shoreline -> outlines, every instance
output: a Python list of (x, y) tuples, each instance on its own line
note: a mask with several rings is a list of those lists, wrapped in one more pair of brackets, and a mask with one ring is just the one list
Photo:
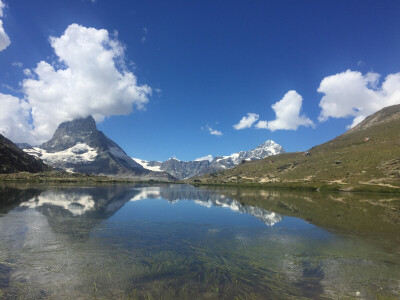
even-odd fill
[(292, 190), (306, 191), (325, 192), (333, 192), (356, 193), (375, 193), (396, 194), (400, 194), (400, 188), (382, 186), (378, 185), (372, 185), (370, 184), (366, 185), (354, 184), (352, 185), (328, 184), (324, 182), (316, 183), (259, 183), (255, 182), (237, 183), (212, 183), (190, 182), (181, 182), (183, 183), (190, 184), (196, 186), (236, 187), (241, 187), (264, 188), (269, 189)]
[(136, 180), (132, 178), (121, 178), (75, 173), (56, 172), (31, 173), (24, 172), (5, 174), (0, 174), (0, 183), (10, 183), (63, 184), (120, 184), (189, 184), (195, 186), (235, 187), (244, 187), (287, 190), (297, 190), (302, 191), (360, 193), (373, 193), (400, 194), (400, 188), (369, 184), (368, 185), (358, 184), (341, 184), (335, 183), (331, 184), (324, 182), (300, 183), (301, 182), (283, 183), (266, 183), (250, 182), (236, 183), (232, 182), (228, 183), (217, 183), (190, 181), (171, 181), (143, 180)]

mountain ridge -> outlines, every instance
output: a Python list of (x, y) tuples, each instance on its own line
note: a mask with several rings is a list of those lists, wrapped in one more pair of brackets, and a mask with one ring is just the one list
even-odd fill
[(202, 184), (233, 184), (282, 184), (289, 186), (297, 185), (338, 186), (344, 190), (351, 190), (359, 186), (379, 186), (391, 188), (400, 188), (400, 105), (394, 105), (385, 108), (368, 117), (358, 125), (341, 135), (325, 143), (313, 147), (307, 152), (295, 152), (276, 155), (273, 161), (267, 158), (238, 165), (237, 167), (214, 174), (193, 178), (187, 182)]
[(174, 177), (164, 172), (155, 172), (145, 169), (130, 158), (120, 146), (109, 138), (102, 132), (97, 129), (95, 121), (91, 115), (85, 118), (81, 118), (61, 123), (50, 140), (38, 146), (24, 149), (25, 153), (41, 158), (48, 164), (56, 168), (63, 169), (69, 172), (75, 172), (96, 175), (101, 175), (112, 176), (118, 178), (127, 178), (141, 180), (153, 180), (168, 181), (175, 180)]
[(218, 171), (231, 168), (245, 161), (257, 160), (284, 152), (283, 147), (271, 140), (267, 140), (253, 149), (246, 151), (242, 151), (226, 156), (217, 156), (213, 158), (209, 155), (202, 159), (198, 159), (191, 161), (181, 161), (175, 158), (171, 158), (163, 162), (155, 161), (147, 161), (136, 158), (132, 158), (143, 167), (155, 171), (164, 171), (179, 179), (185, 179), (204, 174), (218, 172)]

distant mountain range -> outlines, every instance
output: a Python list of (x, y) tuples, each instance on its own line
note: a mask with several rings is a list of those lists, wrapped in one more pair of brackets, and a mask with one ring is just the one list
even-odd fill
[(174, 177), (165, 172), (154, 172), (144, 168), (129, 157), (119, 145), (114, 142), (97, 129), (95, 121), (91, 115), (89, 117), (66, 122), (60, 124), (52, 137), (48, 142), (36, 147), (31, 147), (25, 144), (20, 145), (26, 153), (41, 159), (46, 163), (51, 166), (58, 169), (63, 169), (69, 172), (73, 172), (111, 176), (119, 178), (130, 178), (140, 180), (151, 180), (168, 181), (175, 180)]
[(17, 144), (26, 153), (44, 161), (49, 166), (69, 172), (111, 176), (119, 178), (128, 178), (138, 180), (172, 181), (178, 179), (183, 179), (199, 175), (215, 172), (233, 167), (244, 161), (249, 161), (284, 152), (281, 146), (270, 140), (249, 151), (243, 151), (226, 156), (220, 156), (213, 158), (211, 156), (193, 161), (182, 161), (172, 158), (164, 162), (143, 160), (129, 157), (120, 146), (110, 139), (102, 132), (97, 129), (95, 121), (92, 116), (61, 123), (50, 140), (38, 146), (33, 147), (25, 143)]
[(274, 156), (273, 160), (268, 158), (239, 165), (232, 169), (222, 171), (212, 176), (208, 175), (202, 177), (192, 178), (187, 182), (200, 183), (272, 183), (298, 185), (305, 183), (318, 186), (338, 186), (342, 189), (351, 190), (360, 186), (366, 187), (377, 186), (382, 188), (400, 188), (400, 104), (386, 107), (370, 116), (352, 129), (332, 140), (312, 148), (307, 152), (286, 153)]
[[(19, 144), (25, 153), (9, 140), (0, 135), (0, 173), (31, 172), (39, 172), (51, 170), (43, 161), (54, 168), (74, 172), (142, 180), (172, 181), (178, 179), (188, 179), (187, 183), (275, 183), (292, 184), (340, 185), (341, 189), (351, 190), (354, 186), (379, 186), (391, 188), (400, 187), (400, 104), (385, 108), (368, 117), (358, 125), (340, 136), (326, 143), (313, 147), (307, 152), (284, 153), (283, 147), (272, 141), (268, 141), (249, 151), (243, 151), (226, 156), (206, 157), (192, 161), (183, 161), (173, 158), (163, 162), (142, 160), (137, 158), (132, 159), (114, 142), (97, 129), (94, 120), (91, 116), (60, 124), (51, 140), (37, 147), (32, 147), (26, 144)], [(274, 154), (273, 158), (267, 157)]]
[(164, 171), (179, 179), (184, 179), (200, 175), (217, 172), (221, 170), (232, 168), (243, 162), (262, 159), (269, 156), (284, 153), (284, 149), (278, 144), (271, 140), (268, 140), (250, 151), (242, 151), (226, 156), (218, 156), (214, 158), (210, 155), (203, 158), (192, 161), (181, 161), (175, 158), (171, 158), (163, 162), (155, 161), (147, 161), (136, 158), (132, 159), (146, 169), (159, 172)]

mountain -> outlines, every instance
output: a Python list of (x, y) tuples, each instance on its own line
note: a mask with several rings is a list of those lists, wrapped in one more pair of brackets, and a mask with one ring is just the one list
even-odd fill
[(366, 187), (377, 186), (393, 188), (400, 186), (400, 105), (394, 105), (383, 109), (368, 117), (362, 122), (342, 135), (326, 143), (314, 147), (308, 151), (309, 155), (303, 152), (287, 153), (274, 156), (273, 160), (268, 158), (239, 165), (232, 169), (194, 179), (190, 182), (205, 183), (249, 183), (306, 184), (321, 186), (331, 186), (335, 185), (348, 190), (361, 186)]
[(202, 159), (198, 159), (194, 161), (181, 161), (175, 158), (172, 158), (164, 162), (154, 161), (145, 161), (140, 159), (134, 158), (135, 161), (143, 167), (149, 170), (156, 171), (164, 171), (179, 179), (184, 179), (200, 175), (217, 172), (218, 171), (231, 168), (245, 161), (257, 160), (284, 152), (284, 149), (278, 144), (271, 140), (269, 140), (251, 150), (247, 151), (241, 151), (237, 153), (234, 153), (228, 156), (218, 156), (213, 159), (210, 155)]
[(237, 153), (234, 153), (228, 156), (215, 157), (212, 162), (215, 166), (221, 166), (221, 169), (230, 168), (235, 166), (245, 161), (257, 160), (262, 159), (269, 156), (280, 154), (285, 152), (282, 146), (271, 140), (267, 140), (267, 141), (261, 144), (255, 148), (251, 150), (247, 151), (241, 151)]
[(36, 173), (44, 171), (48, 171), (52, 169), (52, 168), (44, 164), (42, 160), (35, 158), (25, 153), (9, 140), (0, 134), (0, 173), (8, 173), (25, 172)]
[(166, 181), (175, 180), (172, 176), (164, 172), (154, 172), (144, 168), (129, 157), (120, 146), (110, 139), (102, 132), (97, 129), (95, 121), (91, 115), (89, 117), (61, 123), (50, 140), (39, 146), (24, 149), (25, 153), (41, 158), (48, 164), (56, 168), (63, 169), (69, 172), (73, 172), (111, 176), (121, 178), (130, 178), (140, 180), (155, 180)]

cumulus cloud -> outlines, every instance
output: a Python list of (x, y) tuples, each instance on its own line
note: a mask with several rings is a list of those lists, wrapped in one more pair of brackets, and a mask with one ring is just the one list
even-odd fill
[(347, 71), (326, 77), (321, 82), (317, 91), (324, 94), (319, 104), (321, 108), (321, 112), (318, 120), (322, 122), (332, 118), (342, 118), (353, 117), (352, 124), (348, 127), (353, 127), (362, 121), (369, 115), (379, 110), (384, 107), (400, 103), (400, 73), (393, 74), (389, 74), (379, 87), (380, 74), (374, 73), (368, 73), (364, 75), (356, 71), (347, 70)]
[[(11, 43), (10, 40), (3, 27), (3, 23), (1, 18), (0, 20), (0, 51), (1, 51), (7, 48), (10, 44)], [(5, 4), (0, 0), (0, 18), (4, 17), (3, 16), (3, 10), (5, 6)]]
[[(29, 106), (32, 120), (31, 139), (38, 143), (48, 140), (61, 122), (91, 115), (99, 122), (109, 115), (126, 115), (131, 113), (133, 108), (142, 109), (147, 102), (152, 90), (148, 85), (138, 85), (135, 75), (127, 70), (124, 60), (124, 47), (118, 40), (103, 29), (88, 28), (72, 23), (60, 37), (50, 37), (50, 43), (64, 68), (59, 68), (45, 61), (40, 61), (34, 69), (24, 69), (25, 75), (31, 77), (23, 80), (22, 87), (26, 101), (19, 102)], [(11, 133), (7, 133), (14, 141), (21, 141), (16, 138), (22, 136)]]
[(17, 141), (25, 141), (31, 143), (33, 142), (32, 138), (30, 131), (30, 125), (28, 121), (30, 112), (30, 107), (28, 103), (18, 98), (13, 96), (0, 93), (0, 102), (1, 106), (0, 113), (0, 134), (10, 137)]
[(247, 128), (249, 128), (259, 119), (259, 115), (254, 113), (247, 113), (247, 115), (243, 117), (242, 118), (239, 122), (238, 124), (233, 125), (234, 129), (239, 130)]
[(268, 129), (268, 122), (263, 120), (260, 120), (255, 126), (255, 128), (262, 129)]
[(276, 119), (272, 121), (259, 121), (255, 126), (256, 128), (261, 129), (268, 129), (272, 131), (279, 130), (297, 130), (299, 126), (309, 126), (313, 127), (314, 123), (306, 116), (301, 114), (302, 100), (303, 102), (302, 96), (292, 89), (291, 91), (287, 92), (281, 100), (275, 103), (271, 106), (274, 111), (276, 115)]

